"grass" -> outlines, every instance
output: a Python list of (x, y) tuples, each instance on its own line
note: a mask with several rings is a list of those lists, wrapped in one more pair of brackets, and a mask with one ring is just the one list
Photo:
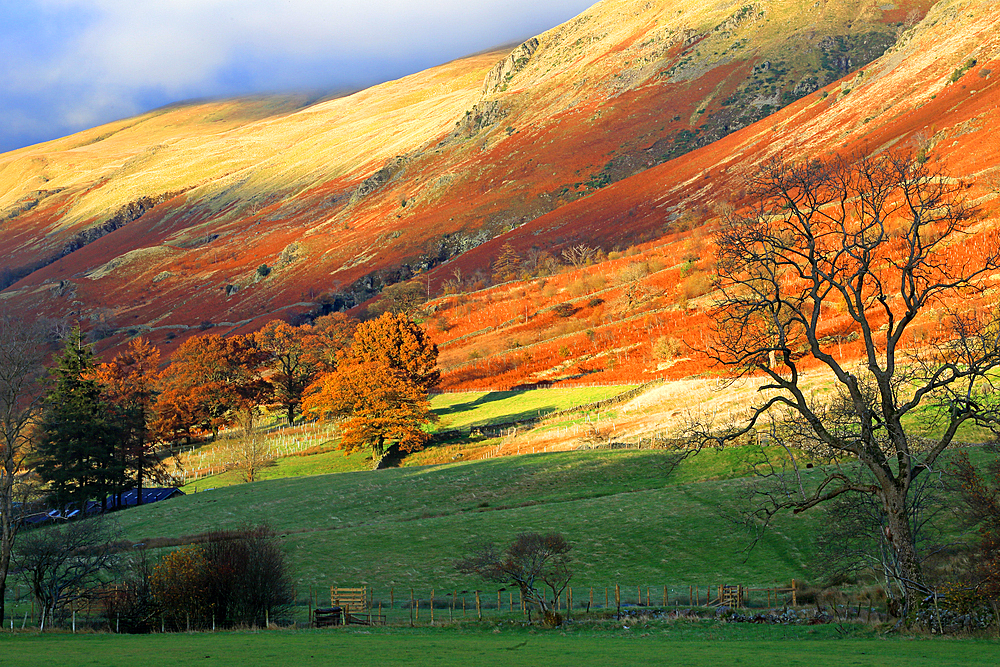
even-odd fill
[[(591, 403), (615, 396), (631, 389), (636, 385), (618, 386), (552, 388), (526, 391), (466, 392), (439, 394), (431, 397), (431, 408), (441, 419), (434, 428), (438, 431), (511, 422)], [(287, 456), (276, 459), (274, 465), (264, 468), (260, 474), (260, 480), (267, 480), (365, 470), (371, 467), (366, 455), (358, 453), (345, 456), (341, 451), (323, 451), (308, 456)], [(194, 480), (181, 488), (186, 494), (235, 485), (242, 482), (238, 472), (230, 471)], [(292, 429), (294, 439), (321, 445), (321, 449), (328, 450), (336, 446), (336, 440), (327, 440), (329, 428), (304, 425)], [(438, 461), (442, 458), (450, 458), (466, 448), (462, 445), (447, 448), (447, 456), (442, 457), (443, 452), (418, 453), (403, 465), (419, 465)], [(198, 451), (210, 461), (217, 457), (216, 450), (224, 449), (227, 443), (223, 440), (203, 447)], [(282, 431), (270, 438), (278, 443)], [(193, 467), (198, 467), (196, 455), (191, 457)]]
[[(458, 576), (451, 563), (477, 539), (508, 540), (521, 530), (560, 530), (575, 544), (579, 585), (597, 586), (737, 583), (768, 583), (813, 576), (810, 531), (816, 527), (812, 516), (782, 518), (745, 563), (741, 549), (745, 546), (721, 511), (735, 502), (743, 481), (736, 479), (670, 484), (665, 472), (666, 454), (658, 451), (603, 451), (541, 454), (444, 465), (292, 478), (234, 486), (134, 509), (118, 515), (129, 539), (139, 542), (155, 537), (178, 537), (250, 522), (268, 522), (281, 534), (301, 587), (366, 584), (379, 588), (455, 589), (473, 587), (478, 582)], [(702, 478), (724, 476), (726, 453), (687, 462), (676, 473), (680, 480), (696, 479), (703, 464)]]
[(632, 389), (637, 385), (594, 387), (561, 387), (523, 391), (466, 392), (439, 394), (432, 397), (431, 408), (441, 418), (437, 430), (455, 429), (528, 419), (555, 411), (567, 409), (610, 398)]
[(702, 621), (636, 624), (574, 625), (558, 631), (547, 631), (515, 625), (461, 624), (450, 627), (206, 633), (155, 635), (141, 637), (106, 634), (0, 635), (0, 647), (6, 664), (23, 667), (58, 664), (67, 667), (95, 664), (112, 667), (140, 664), (152, 667), (204, 663), (220, 666), (249, 667), (287, 663), (304, 666), (336, 663), (356, 666), (393, 664), (459, 666), (488, 663), (495, 666), (536, 664), (557, 667), (587, 664), (641, 665), (670, 663), (690, 665), (745, 664), (823, 665), (831, 667), (866, 664), (907, 667), (959, 665), (995, 665), (1000, 658), (1000, 643), (989, 640), (936, 640), (905, 638), (884, 638), (863, 629), (824, 627), (775, 627), (720, 624)]

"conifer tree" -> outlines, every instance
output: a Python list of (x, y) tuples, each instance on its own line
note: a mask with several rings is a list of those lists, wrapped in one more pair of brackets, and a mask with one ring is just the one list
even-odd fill
[(102, 398), (102, 389), (95, 376), (94, 352), (85, 344), (79, 327), (75, 327), (68, 336), (63, 352), (55, 358), (55, 365), (50, 370), (51, 388), (44, 398), (39, 440), (35, 452), (35, 471), (47, 485), (50, 504), (59, 507), (72, 507), (83, 509), (87, 500), (101, 499), (103, 505), (108, 494), (120, 483), (125, 471), (122, 462), (115, 456), (118, 435), (109, 407)]

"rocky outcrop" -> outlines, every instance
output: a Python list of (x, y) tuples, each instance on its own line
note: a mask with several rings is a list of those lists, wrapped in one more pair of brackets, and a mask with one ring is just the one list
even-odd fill
[(517, 47), (505, 58), (496, 64), (485, 77), (482, 89), (482, 96), (485, 97), (504, 90), (510, 81), (527, 65), (539, 46), (539, 39), (531, 38)]
[(404, 169), (410, 158), (406, 156), (396, 156), (385, 165), (363, 181), (351, 197), (351, 203), (355, 203), (372, 193), (391, 180)]
[(113, 215), (104, 221), (80, 232), (64, 245), (57, 257), (64, 257), (108, 234), (140, 218), (157, 205), (179, 194), (179, 192), (165, 193), (155, 196), (145, 196), (128, 203), (119, 208)]

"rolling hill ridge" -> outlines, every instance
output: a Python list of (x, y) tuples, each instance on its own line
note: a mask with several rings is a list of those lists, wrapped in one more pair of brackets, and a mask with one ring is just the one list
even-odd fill
[[(997, 160), (987, 127), (995, 120), (998, 9), (991, 2), (914, 0), (891, 3), (862, 0), (719, 2), (701, 9), (677, 0), (605, 2), (512, 50), (474, 56), (347, 96), (317, 100), (304, 97), (261, 98), (182, 104), (0, 156), (0, 298), (6, 305), (79, 320), (110, 346), (140, 332), (166, 348), (209, 325), (232, 331), (252, 329), (275, 317), (352, 307), (376, 295), (387, 285), (418, 276), (432, 297), (458, 276), (464, 290), (485, 286), (504, 243), (525, 258), (581, 244), (607, 251), (655, 247), (659, 299), (645, 305), (696, 327), (700, 314), (676, 307), (684, 260), (706, 270), (707, 248), (691, 248), (693, 235), (716, 215), (716, 206), (738, 196), (741, 173), (777, 151), (795, 157), (865, 146), (874, 148), (917, 142), (941, 155), (951, 173), (974, 181), (977, 197), (990, 207)], [(523, 318), (567, 300), (565, 290), (587, 272), (612, 276), (633, 259), (613, 263), (553, 282)], [(441, 331), (441, 340), (466, 364), (486, 320), (470, 312), (469, 328)], [(619, 316), (599, 304), (575, 311), (597, 329)]]

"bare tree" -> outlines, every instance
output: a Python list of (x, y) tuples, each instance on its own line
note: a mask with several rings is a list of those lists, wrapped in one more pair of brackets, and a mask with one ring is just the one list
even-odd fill
[(461, 573), (478, 575), (489, 581), (519, 586), (523, 601), (536, 606), (544, 622), (549, 625), (559, 625), (562, 619), (550, 609), (546, 593), (538, 588), (541, 583), (551, 590), (553, 602), (564, 591), (572, 576), (570, 551), (571, 547), (562, 535), (556, 533), (542, 534), (529, 532), (520, 534), (503, 552), (493, 542), (488, 542), (477, 548), (471, 556), (457, 562), (455, 566)]
[[(904, 613), (926, 589), (910, 523), (911, 490), (916, 479), (935, 470), (941, 455), (953, 442), (958, 428), (969, 422), (995, 429), (1000, 415), (1000, 398), (991, 379), (1000, 363), (1000, 319), (964, 305), (985, 288), (984, 280), (1000, 267), (996, 237), (989, 237), (972, 261), (956, 252), (956, 245), (971, 237), (969, 227), (976, 214), (963, 199), (964, 184), (933, 170), (930, 161), (887, 151), (878, 155), (793, 164), (776, 160), (764, 166), (747, 184), (754, 203), (741, 213), (728, 216), (718, 237), (718, 296), (710, 357), (739, 376), (763, 375), (762, 398), (740, 422), (692, 424), (689, 435), (699, 444), (728, 445), (767, 430), (788, 455), (784, 465), (768, 464), (786, 482), (772, 490), (757, 516), (765, 521), (780, 510), (800, 512), (848, 493), (872, 496), (885, 512), (885, 535), (893, 553), (896, 579), (904, 591)], [(802, 382), (802, 369), (808, 362), (830, 370), (837, 390), (827, 396), (809, 391)], [(839, 338), (843, 319), (861, 340), (861, 360), (846, 361), (839, 353)], [(935, 414), (931, 440), (913, 437), (903, 420), (924, 413)], [(798, 451), (832, 465), (809, 470), (796, 460)], [(912, 334), (915, 323), (938, 328), (919, 346)], [(925, 316), (932, 307), (942, 314), (940, 325)]]
[(120, 530), (113, 520), (102, 517), (67, 522), (59, 525), (29, 531), (19, 540), (14, 555), (14, 561), (22, 572), (41, 608), (40, 629), (44, 629), (47, 620), (50, 625), (69, 603), (94, 596), (101, 582), (102, 575), (112, 569), (117, 561), (117, 542), (120, 538)]
[(646, 263), (631, 262), (617, 274), (616, 279), (620, 289), (619, 303), (623, 311), (631, 311), (649, 295), (650, 291), (643, 281), (649, 273), (649, 269)]
[(562, 251), (561, 255), (566, 262), (578, 268), (587, 264), (596, 254), (597, 250), (584, 244), (577, 245), (568, 247)]
[(257, 429), (256, 424), (258, 417), (256, 408), (248, 408), (237, 412), (237, 421), (242, 432), (231, 451), (232, 457), (232, 466), (240, 472), (244, 482), (250, 483), (258, 480), (261, 469), (271, 464), (274, 460), (274, 456), (269, 445), (263, 436)]
[(23, 466), (24, 458), (30, 447), (31, 431), (38, 413), (40, 394), (36, 382), (42, 371), (45, 337), (41, 326), (27, 323), (8, 312), (1, 312), (0, 317), (0, 625), (4, 619), (6, 584), (14, 542), (19, 525), (21, 511), (24, 507), (31, 487), (27, 482), (27, 473)]

